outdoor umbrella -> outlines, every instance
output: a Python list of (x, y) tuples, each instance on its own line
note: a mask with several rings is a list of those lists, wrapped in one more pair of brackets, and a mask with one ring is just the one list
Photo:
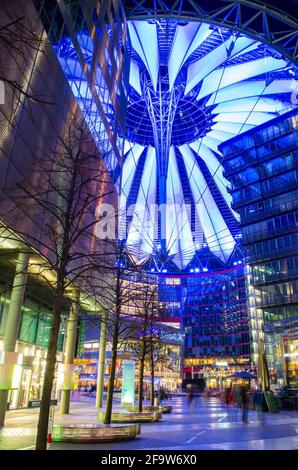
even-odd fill
[(267, 360), (265, 352), (264, 342), (261, 338), (258, 345), (258, 361), (257, 365), (258, 373), (258, 378), (260, 382), (262, 390), (265, 391), (270, 389), (269, 371), (268, 366)]
[(231, 378), (235, 378), (252, 379), (257, 378), (257, 376), (248, 372), (244, 371), (240, 372), (237, 372), (231, 375), (226, 377), (227, 379)]

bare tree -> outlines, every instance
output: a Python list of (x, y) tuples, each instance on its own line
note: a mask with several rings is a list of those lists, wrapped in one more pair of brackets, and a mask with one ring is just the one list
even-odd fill
[(150, 389), (150, 405), (152, 406), (154, 405), (155, 385), (155, 373), (156, 367), (159, 362), (164, 355), (165, 350), (165, 346), (162, 342), (161, 337), (161, 331), (157, 328), (156, 323), (154, 320), (154, 313), (149, 318), (149, 359), (151, 376)]
[(109, 312), (107, 319), (107, 328), (111, 343), (111, 363), (104, 421), (105, 424), (111, 424), (115, 378), (116, 378), (116, 366), (119, 349), (123, 348), (127, 342), (131, 340), (134, 334), (134, 322), (136, 318), (136, 304), (138, 272), (139, 268), (131, 262), (126, 250), (125, 243), (116, 239), (106, 241), (106, 247), (104, 251), (111, 255), (105, 257), (106, 262), (100, 264), (100, 268), (101, 286), (98, 290), (101, 302)]
[(65, 293), (70, 287), (95, 293), (93, 267), (99, 263), (102, 255), (100, 244), (96, 239), (95, 228), (100, 219), (95, 215), (98, 204), (113, 193), (113, 185), (109, 183), (107, 173), (89, 131), (80, 114), (76, 113), (66, 119), (63, 131), (57, 135), (57, 143), (54, 149), (41, 157), (33, 159), (24, 178), (7, 189), (7, 197), (12, 199), (18, 211), (26, 215), (28, 219), (35, 222), (16, 225), (13, 210), (6, 214), (5, 221), (27, 244), (37, 249), (44, 257), (45, 263), (36, 262), (37, 274), (48, 280), (50, 275), (54, 280), (49, 283), (52, 289), (53, 306), (52, 311), (52, 321), (48, 349), (46, 367), (38, 425), (36, 450), (46, 449), (48, 424), (51, 395), (56, 361), (57, 342)]
[(28, 83), (20, 71), (19, 67), (31, 61), (34, 62), (34, 58), (39, 54), (44, 54), (46, 50), (50, 46), (36, 15), (28, 14), (26, 10), (27, 6), (22, 11), (15, 0), (2, 0), (1, 5), (0, 34), (0, 48), (1, 52), (0, 57), (0, 83), (4, 84), (4, 89), (8, 88), (14, 96), (14, 101), (15, 107), (22, 98), (27, 98), (29, 102), (37, 102), (53, 104), (48, 96), (42, 96), (31, 91)]
[(138, 359), (139, 367), (138, 396), (138, 411), (142, 413), (143, 405), (143, 393), (144, 377), (145, 363), (149, 361), (152, 348), (151, 341), (155, 339), (152, 334), (154, 318), (156, 317), (157, 303), (158, 285), (153, 276), (147, 273), (143, 273), (138, 285), (138, 294), (136, 297), (136, 308), (138, 315), (137, 315), (140, 325), (138, 338), (130, 343), (130, 348), (134, 353)]

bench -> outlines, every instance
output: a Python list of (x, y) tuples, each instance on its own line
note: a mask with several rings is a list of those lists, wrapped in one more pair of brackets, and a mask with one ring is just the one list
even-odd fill
[(140, 425), (136, 424), (113, 425), (95, 424), (75, 424), (71, 425), (54, 425), (52, 432), (52, 442), (110, 442), (134, 439), (141, 431)]
[[(162, 417), (162, 412), (155, 412), (145, 411), (143, 412), (116, 412), (112, 413), (112, 417), (111, 422), (114, 423), (135, 423), (154, 422), (159, 421)], [(98, 417), (99, 421), (103, 422), (104, 413), (99, 411)]]

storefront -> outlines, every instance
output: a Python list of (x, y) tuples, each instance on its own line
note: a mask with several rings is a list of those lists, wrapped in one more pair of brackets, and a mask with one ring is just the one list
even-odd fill
[[(45, 374), (47, 350), (39, 347), (35, 345), (31, 345), (27, 343), (19, 342), (17, 344), (18, 359), (17, 363), (14, 367), (12, 386), (10, 391), (8, 400), (9, 404), (9, 409), (17, 409), (30, 407), (32, 402), (41, 400), (43, 382)], [(57, 352), (57, 364), (53, 386), (52, 398), (56, 397), (57, 381), (57, 374), (58, 364), (62, 362), (63, 358), (62, 352)], [(1, 357), (1, 351), (3, 351), (3, 340), (0, 340), (0, 359)]]
[(298, 388), (298, 319), (294, 324), (293, 319), (291, 326), (287, 326), (287, 322), (281, 322), (277, 323), (273, 326), (267, 327), (265, 336), (267, 356), (271, 383), (277, 387), (289, 386), (294, 388)]
[[(23, 306), (16, 349), (18, 353), (17, 363), (14, 367), (12, 382), (12, 387), (9, 393), (8, 401), (10, 409), (26, 408), (30, 406), (30, 402), (41, 400), (43, 383), (45, 374), (47, 349), (51, 325), (51, 314), (50, 307), (39, 300), (27, 295)], [(2, 363), (4, 347), (4, 337), (5, 325), (9, 302), (9, 297), (0, 296), (0, 364)], [(58, 344), (57, 363), (63, 362), (63, 348), (66, 324), (62, 322), (59, 335)], [(52, 397), (55, 398), (57, 387), (57, 374), (58, 366), (57, 364), (54, 381)]]
[[(163, 346), (163, 351), (155, 365), (155, 372), (154, 370), (156, 388), (162, 387), (166, 390), (174, 392), (181, 388), (180, 357), (180, 350), (181, 344), (168, 344)], [(97, 376), (98, 349), (99, 345), (98, 341), (86, 341), (84, 344), (84, 359), (75, 359), (75, 365), (79, 374), (79, 387), (82, 389), (96, 384)], [(132, 352), (127, 352), (127, 346), (123, 345), (123, 350), (119, 349), (116, 365), (115, 390), (121, 390), (122, 384), (122, 362), (127, 359), (136, 361), (136, 369), (135, 380), (138, 381), (139, 374), (138, 361)], [(104, 386), (107, 387), (110, 370), (111, 358), (111, 345), (108, 341), (107, 345), (105, 371), (105, 377)], [(144, 385), (145, 391), (151, 380), (151, 368), (150, 363), (146, 361), (144, 373)]]
[(238, 358), (191, 358), (185, 359), (184, 376), (185, 377), (184, 384), (188, 383), (194, 385), (197, 383), (201, 383), (208, 388), (215, 389), (223, 388), (230, 385), (229, 381), (227, 377), (237, 372), (248, 370), (247, 371), (255, 373), (255, 369), (251, 367), (250, 358), (246, 357)]

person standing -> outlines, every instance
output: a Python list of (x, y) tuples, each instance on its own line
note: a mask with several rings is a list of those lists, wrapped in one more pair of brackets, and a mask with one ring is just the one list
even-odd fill
[(190, 390), (187, 397), (188, 397), (188, 404), (189, 408), (190, 408), (193, 398), (193, 394), (192, 390)]
[(242, 409), (242, 421), (247, 424), (248, 422), (248, 408), (249, 400), (247, 387), (243, 386), (242, 386), (240, 390), (240, 401)]
[(257, 412), (259, 422), (262, 424), (264, 424), (264, 418), (265, 414), (263, 411), (263, 394), (261, 389), (256, 389), (254, 392), (253, 396), (253, 400), (255, 408)]

